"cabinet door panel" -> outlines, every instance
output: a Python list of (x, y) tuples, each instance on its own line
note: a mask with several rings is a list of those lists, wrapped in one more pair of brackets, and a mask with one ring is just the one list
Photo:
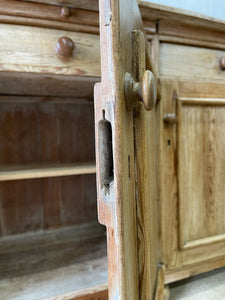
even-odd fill
[(225, 186), (224, 182), (225, 170), (225, 140), (224, 136), (225, 120), (225, 100), (221, 99), (214, 99), (184, 98), (178, 100), (178, 112), (179, 118), (178, 125), (178, 167), (179, 197), (180, 237), (180, 244), (181, 248), (187, 248), (209, 243), (225, 239), (225, 205), (224, 201), (225, 193)]
[[(225, 194), (224, 178), (225, 174), (225, 137), (224, 133), (225, 117), (225, 100), (223, 96), (225, 92), (224, 84), (181, 81), (163, 79), (161, 83), (162, 95), (160, 103), (160, 159), (160, 194), (162, 245), (162, 259), (166, 267), (166, 283), (170, 282), (214, 269), (225, 265), (225, 222), (224, 218), (225, 210), (224, 198)], [(170, 125), (162, 120), (169, 113), (177, 114), (177, 121)]]
[[(130, 90), (126, 90), (131, 82), (141, 82), (143, 74), (146, 69), (153, 71), (142, 22), (140, 14), (136, 0), (100, 0), (100, 7), (101, 72), (101, 83), (95, 86), (95, 110), (97, 175), (98, 209), (99, 221), (107, 227), (108, 262), (109, 272), (109, 299), (122, 300), (153, 299), (157, 280), (162, 291), (164, 282), (164, 269), (158, 267), (159, 257), (157, 221), (156, 169), (155, 132), (155, 108), (150, 112), (146, 112), (142, 103), (138, 103), (139, 96)], [(127, 82), (127, 78), (134, 79)], [(131, 97), (125, 97), (128, 93)]]

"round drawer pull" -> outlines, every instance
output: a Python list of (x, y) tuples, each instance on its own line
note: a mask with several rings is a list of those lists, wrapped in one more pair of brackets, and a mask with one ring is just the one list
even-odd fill
[(225, 70), (225, 56), (224, 56), (220, 58), (219, 61), (219, 66), (221, 70)]
[(163, 118), (164, 123), (167, 125), (173, 125), (177, 123), (177, 117), (175, 113), (168, 113), (170, 114), (165, 114)]
[(72, 58), (73, 56), (73, 51), (75, 47), (74, 43), (70, 38), (66, 37), (60, 37), (57, 42), (56, 47), (56, 52), (59, 57), (64, 60), (68, 60)]
[(62, 7), (60, 12), (60, 16), (64, 18), (68, 18), (71, 14), (71, 9), (68, 7)]

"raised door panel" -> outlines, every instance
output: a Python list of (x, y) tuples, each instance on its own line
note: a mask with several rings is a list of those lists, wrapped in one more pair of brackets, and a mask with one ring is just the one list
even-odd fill
[(211, 243), (218, 241), (225, 240), (225, 186), (224, 182), (225, 172), (225, 139), (224, 135), (225, 121), (225, 99), (178, 98), (178, 150), (178, 189), (180, 229), (180, 248), (189, 248)]
[(159, 124), (160, 136), (160, 154), (159, 158), (160, 172), (160, 200), (162, 244), (162, 259), (166, 267), (166, 282), (170, 282), (214, 269), (225, 265), (225, 223), (224, 219), (225, 207), (224, 199), (225, 195), (224, 179), (225, 173), (225, 138), (224, 133), (225, 115), (225, 88), (223, 84), (180, 81), (165, 79), (161, 80), (162, 95), (160, 103), (160, 120)]

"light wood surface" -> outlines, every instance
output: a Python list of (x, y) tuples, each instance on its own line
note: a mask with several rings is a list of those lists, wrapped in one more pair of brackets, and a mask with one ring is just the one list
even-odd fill
[[(100, 3), (100, 25), (102, 57), (102, 83), (96, 86), (95, 92), (96, 128), (97, 170), (98, 192), (99, 220), (108, 227), (108, 242), (109, 276), (109, 299), (138, 299), (139, 290), (138, 283), (138, 271), (136, 207), (135, 187), (134, 148), (133, 113), (127, 111), (124, 96), (124, 86), (125, 72), (129, 72), (135, 80), (137, 79), (138, 71), (133, 61), (134, 58), (133, 53), (131, 30), (144, 30), (136, 1), (115, 1), (111, 2), (102, 0)], [(100, 121), (104, 119), (110, 121), (112, 128), (112, 139), (114, 171), (114, 178), (107, 189), (100, 184), (100, 162), (98, 138), (98, 125)], [(143, 284), (147, 285), (147, 278), (144, 274)], [(145, 244), (146, 248), (148, 247), (146, 239)]]
[(46, 0), (48, 1), (40, 0), (20, 0), (26, 2), (42, 3), (46, 3), (54, 5), (67, 6), (77, 8), (82, 8), (87, 10), (91, 10), (98, 11), (98, 1), (96, 0), (58, 0)]
[(220, 57), (224, 56), (224, 51), (220, 51), (209, 49), (179, 45), (177, 45), (166, 43), (162, 43), (160, 47), (160, 68), (159, 72), (161, 76), (172, 77), (178, 79), (192, 80), (194, 79), (198, 81), (220, 82), (224, 82), (225, 78), (225, 72), (220, 69), (219, 65), (219, 61)]
[[(80, 32), (84, 32), (96, 34), (99, 34), (98, 17), (98, 12), (91, 9), (95, 6), (94, 2), (89, 4), (89, 11), (88, 7), (84, 8), (88, 1), (80, 1), (76, 3), (75, 8), (67, 7), (65, 8), (65, 3), (55, 3), (56, 5), (50, 1), (46, 3), (46, 1), (27, 1), (5, 0), (1, 0), (1, 5), (0, 9), (1, 15), (1, 23), (28, 25), (39, 27), (50, 28)], [(68, 15), (63, 13), (66, 8)]]
[(6, 166), (0, 166), (0, 181), (17, 180), (27, 179), (40, 178), (52, 177), (65, 176), (73, 175), (90, 174), (94, 174), (96, 171), (95, 163), (78, 163), (72, 164), (50, 164), (42, 165), (44, 164), (25, 166), (27, 165), (18, 166), (14, 165)]
[[(158, 233), (159, 228), (158, 213), (158, 205), (157, 201), (158, 197), (157, 172), (157, 161), (156, 142), (157, 130), (156, 126), (157, 108), (154, 102), (154, 104), (151, 111), (146, 110), (146, 105), (140, 104), (134, 110), (135, 159), (136, 179), (137, 222), (138, 234), (138, 259), (139, 281), (139, 299), (154, 299), (154, 292), (157, 288), (157, 275), (162, 273), (157, 269), (159, 268), (158, 264), (160, 260), (160, 249)], [(133, 46), (133, 57), (134, 71), (137, 72), (136, 77), (138, 81), (142, 79), (143, 74), (146, 69), (152, 70), (152, 62), (147, 60), (147, 56), (145, 57), (146, 42), (141, 31), (135, 31), (132, 38)], [(160, 286), (164, 284), (164, 280), (159, 276)], [(160, 290), (156, 299), (160, 300), (160, 294)]]
[(95, 287), (84, 289), (86, 290), (81, 290), (56, 297), (50, 298), (46, 300), (108, 300), (108, 284), (103, 284)]
[(164, 296), (164, 290), (165, 274), (165, 267), (166, 266), (162, 265), (160, 267), (159, 265), (157, 277), (157, 281), (155, 293), (155, 298), (153, 299), (158, 300), (166, 300)]
[[(160, 167), (161, 222), (163, 261), (167, 266), (166, 281), (187, 276), (212, 269), (223, 266), (224, 262), (224, 230), (223, 205), (224, 187), (223, 180), (224, 162), (223, 148), (224, 138), (221, 130), (223, 126), (224, 94), (224, 84), (185, 81), (181, 81), (161, 79), (162, 97), (160, 104)], [(178, 125), (168, 125), (163, 122), (163, 116), (167, 113), (175, 113), (178, 117)], [(208, 167), (214, 156), (217, 160)], [(177, 102), (181, 104), (177, 108)], [(220, 262), (215, 260), (221, 258)], [(192, 157), (195, 161), (193, 165)]]
[(50, 5), (45, 1), (42, 2), (42, 4), (28, 3), (25, 1), (5, 0), (1, 0), (0, 14), (5, 15), (9, 15), (19, 17), (17, 16), (25, 17), (50, 20), (60, 21), (63, 23), (73, 23), (90, 25), (94, 27), (98, 25), (98, 14), (92, 11), (85, 11), (81, 9), (69, 9), (69, 16), (63, 16), (62, 11), (62, 7), (58, 6)]
[[(18, 25), (0, 24), (1, 36), (0, 54), (2, 58), (0, 62), (0, 72), (24, 72), (45, 74), (85, 76), (100, 76), (100, 63), (99, 38), (97, 35), (93, 35), (82, 33), (76, 33), (59, 30), (38, 28)], [(75, 49), (73, 54), (73, 58), (67, 62), (60, 60), (57, 56), (55, 49), (58, 38), (63, 36), (67, 36), (72, 39), (75, 45)]]
[(165, 274), (165, 284), (175, 282), (181, 280), (185, 278), (193, 277), (193, 276), (211, 271), (225, 266), (225, 258), (218, 258), (218, 259), (210, 261), (209, 261), (206, 263), (200, 263), (195, 265), (185, 266), (181, 268), (176, 270), (168, 271)]
[(199, 13), (185, 10), (168, 6), (152, 3), (148, 1), (145, 1), (139, 0), (139, 5), (142, 16), (143, 19), (160, 20), (165, 21), (163, 20), (168, 20), (170, 19), (178, 23), (182, 23), (184, 22), (188, 25), (192, 24), (193, 25), (201, 27), (205, 27), (210, 26), (214, 29), (220, 29), (224, 26), (225, 22), (224, 20), (219, 19), (215, 18)]
[(224, 216), (225, 212), (224, 199), (225, 192), (224, 185), (225, 160), (224, 151), (225, 147), (224, 128), (225, 120), (224, 116), (225, 110), (225, 99), (207, 99), (205, 100), (196, 98), (191, 100), (187, 99), (180, 100), (178, 97), (178, 122), (177, 126), (178, 134), (178, 171), (179, 209), (180, 231), (180, 248), (196, 247), (204, 244), (213, 243), (217, 241), (224, 241), (225, 235), (225, 229)]

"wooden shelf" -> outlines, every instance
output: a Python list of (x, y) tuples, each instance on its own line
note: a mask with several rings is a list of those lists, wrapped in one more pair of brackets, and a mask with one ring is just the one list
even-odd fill
[(95, 223), (90, 223), (62, 229), (36, 232), (5, 237), (0, 239), (0, 281), (1, 299), (9, 300), (10, 299), (25, 300), (48, 299), (60, 300), (65, 299), (80, 299), (79, 296), (91, 293), (91, 291), (106, 293), (107, 285), (107, 262), (106, 243), (105, 228), (99, 224)]
[(96, 173), (96, 167), (94, 162), (90, 163), (86, 163), (66, 164), (58, 163), (60, 164), (42, 164), (36, 165), (20, 165), (0, 166), (0, 181), (1, 181), (28, 179), (54, 177), (73, 175), (92, 174)]

